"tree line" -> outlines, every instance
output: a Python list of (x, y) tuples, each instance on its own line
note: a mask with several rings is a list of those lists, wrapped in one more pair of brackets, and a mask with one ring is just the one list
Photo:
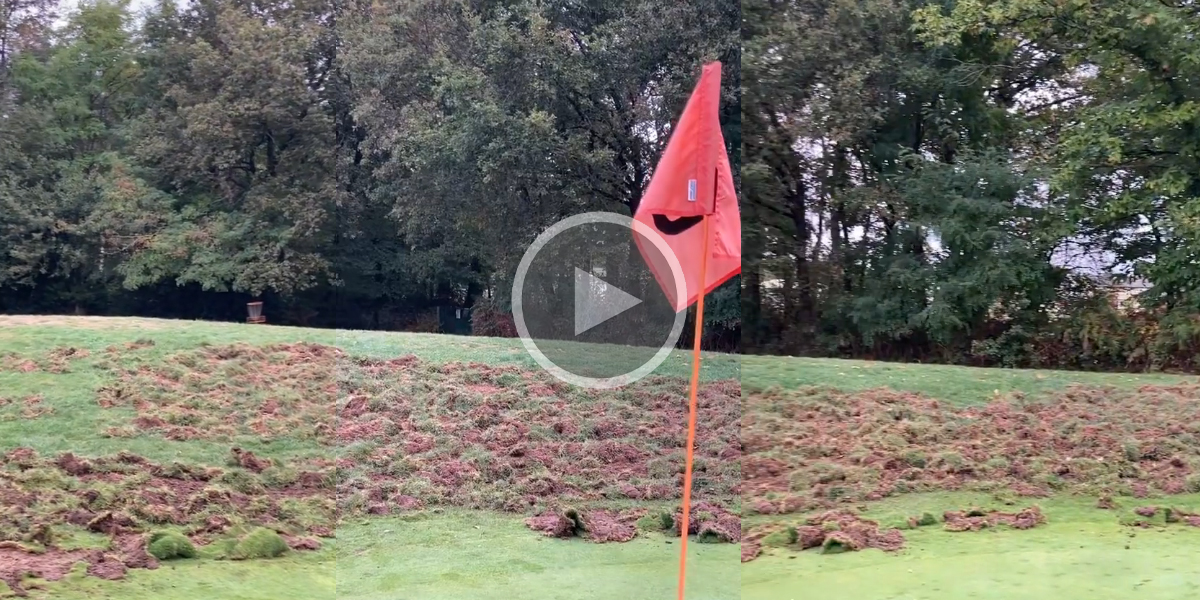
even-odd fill
[[(732, 157), (740, 153), (738, 4), (720, 0), (193, 0), (185, 4), (164, 0), (136, 15), (126, 0), (88, 0), (70, 14), (57, 14), (53, 0), (0, 0), (0, 310), (235, 319), (245, 316), (245, 302), (263, 298), (271, 322), (366, 328), (428, 328), (430, 307), (442, 305), (502, 310), (520, 252), (545, 226), (584, 210), (634, 211), (670, 129), (705, 61), (721, 60), (725, 66), (722, 121)], [(722, 289), (709, 318), (715, 341), (737, 346), (738, 286)]]
[[(1123, 369), (1195, 369), (1200, 367), (1200, 109), (1200, 4), (1192, 0), (744, 0), (743, 7), (743, 306), (743, 343), (748, 351), (1015, 366)], [(1144, 286), (1133, 306), (1118, 307), (1111, 286), (1132, 283)]]
[[(89, 0), (67, 15), (51, 0), (0, 0), (0, 311), (239, 319), (249, 300), (264, 299), (271, 322), (363, 328), (429, 328), (431, 306), (474, 306), (491, 332), (501, 332), (508, 283), (524, 246), (550, 223), (588, 209), (632, 213), (703, 62), (724, 62), (722, 124), (742, 202), (744, 275), (712, 295), (706, 308), (710, 347), (744, 351), (997, 365), (1121, 369), (1196, 369), (1200, 344), (1200, 69), (1200, 7), (1195, 0), (376, 0), (162, 0), (137, 15), (121, 0)], [(1113, 284), (1143, 285), (1135, 305), (1117, 306)]]

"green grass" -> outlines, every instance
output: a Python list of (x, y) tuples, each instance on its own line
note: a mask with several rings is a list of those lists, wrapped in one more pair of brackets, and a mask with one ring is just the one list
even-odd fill
[[(166, 561), (156, 570), (130, 570), (123, 580), (107, 581), (74, 573), (61, 581), (44, 583), (44, 589), (32, 590), (29, 597), (33, 600), (206, 600), (332, 600), (338, 596), (336, 588), (335, 549), (330, 545), (316, 552), (294, 553), (276, 559), (253, 561), (222, 561), (195, 559)], [(0, 598), (8, 597), (0, 591)]]
[[(825, 557), (812, 550), (799, 553), (781, 549), (742, 566), (743, 600), (792, 600), (835, 597), (862, 600), (1012, 600), (1029, 598), (1063, 600), (1182, 600), (1200, 595), (1200, 571), (1195, 568), (1200, 529), (1179, 524), (1157, 529), (1135, 529), (1118, 525), (1118, 517), (1136, 506), (1164, 501), (1121, 499), (1124, 504), (1118, 511), (1096, 510), (1094, 498), (1063, 497), (1036, 501), (1048, 518), (1047, 525), (1024, 531), (1002, 529), (957, 533), (945, 532), (938, 525), (905, 532), (907, 548), (891, 555), (874, 549)], [(962, 493), (906, 496), (873, 505), (866, 515), (886, 525), (926, 511), (936, 514), (959, 507), (994, 504), (987, 496)], [(1200, 509), (1200, 495), (1170, 497), (1166, 504)]]
[[(320, 329), (218, 322), (112, 318), (105, 320), (106, 326), (71, 326), (69, 317), (61, 317), (63, 324), (47, 325), (0, 326), (0, 352), (8, 351), (29, 354), (60, 346), (86, 348), (95, 353), (110, 345), (132, 341), (141, 338), (153, 339), (157, 346), (143, 351), (155, 357), (208, 344), (224, 344), (242, 342), (258, 345), (277, 343), (312, 342), (340, 347), (352, 356), (387, 358), (411, 354), (433, 362), (469, 361), (496, 364), (515, 364), (535, 369), (536, 363), (530, 358), (519, 339), (493, 338), (416, 333)], [(702, 376), (709, 379), (726, 379), (739, 377), (740, 356), (716, 353), (704, 353)], [(691, 351), (675, 350), (654, 373), (661, 375), (687, 377), (691, 371)], [(598, 361), (610, 347), (596, 345)]]
[[(678, 577), (679, 542), (652, 535), (623, 544), (596, 544), (582, 540), (557, 540), (531, 535), (518, 518), (482, 513), (453, 512), (417, 520), (391, 518), (371, 521), (369, 526), (348, 526), (339, 530), (340, 551), (337, 564), (338, 595), (357, 600), (546, 600), (674, 598)], [(741, 585), (737, 544), (689, 544), (688, 600), (732, 600), (740, 597)]]
[(998, 394), (1013, 392), (1037, 394), (1059, 390), (1074, 384), (1102, 386), (1134, 387), (1142, 385), (1163, 385), (1200, 381), (1197, 377), (1157, 374), (1096, 373), (1086, 372), (1016, 369), (991, 369), (955, 366), (888, 363), (867, 361), (786, 357), (744, 356), (741, 360), (742, 386), (747, 391), (760, 390), (775, 386), (787, 389), (807, 386), (828, 387), (845, 391), (856, 391), (885, 387), (900, 391), (916, 392), (960, 405), (983, 403)]

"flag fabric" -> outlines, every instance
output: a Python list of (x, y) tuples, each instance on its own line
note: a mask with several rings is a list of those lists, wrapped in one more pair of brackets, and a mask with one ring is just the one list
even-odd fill
[[(706, 294), (741, 271), (741, 245), (740, 216), (731, 170), (719, 121), (721, 63), (715, 62), (703, 66), (700, 79), (671, 134), (669, 141), (634, 216), (636, 220), (654, 229), (663, 237), (679, 261), (685, 280), (685, 296), (678, 299), (672, 272), (666, 261), (646, 239), (635, 234), (639, 250), (677, 313), (694, 304), (700, 295)], [(706, 247), (709, 253), (705, 275), (701, 278), (701, 255)]]

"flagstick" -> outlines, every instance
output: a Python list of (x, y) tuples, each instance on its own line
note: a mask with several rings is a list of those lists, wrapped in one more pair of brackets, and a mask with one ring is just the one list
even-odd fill
[(702, 216), (703, 242), (700, 265), (699, 292), (695, 320), (693, 354), (693, 365), (690, 388), (688, 428), (683, 499), (683, 512), (681, 528), (681, 548), (678, 590), (678, 600), (684, 600), (686, 573), (687, 550), (690, 515), (694, 449), (697, 414), (697, 396), (701, 355), (700, 355), (707, 270), (707, 260), (709, 252), (709, 217), (706, 213)]

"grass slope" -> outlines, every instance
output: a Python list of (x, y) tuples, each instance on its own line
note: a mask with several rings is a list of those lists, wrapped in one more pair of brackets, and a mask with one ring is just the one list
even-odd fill
[(1075, 384), (1099, 386), (1134, 387), (1144, 385), (1166, 385), (1199, 380), (1194, 377), (1160, 374), (1099, 373), (1064, 371), (1016, 369), (991, 369), (956, 366), (889, 363), (868, 361), (759, 356), (745, 356), (740, 359), (743, 389), (757, 391), (775, 386), (785, 389), (805, 387), (826, 387), (848, 392), (887, 387), (897, 391), (914, 392), (959, 405), (982, 403), (997, 395), (1020, 392), (1030, 395), (1059, 390)]

